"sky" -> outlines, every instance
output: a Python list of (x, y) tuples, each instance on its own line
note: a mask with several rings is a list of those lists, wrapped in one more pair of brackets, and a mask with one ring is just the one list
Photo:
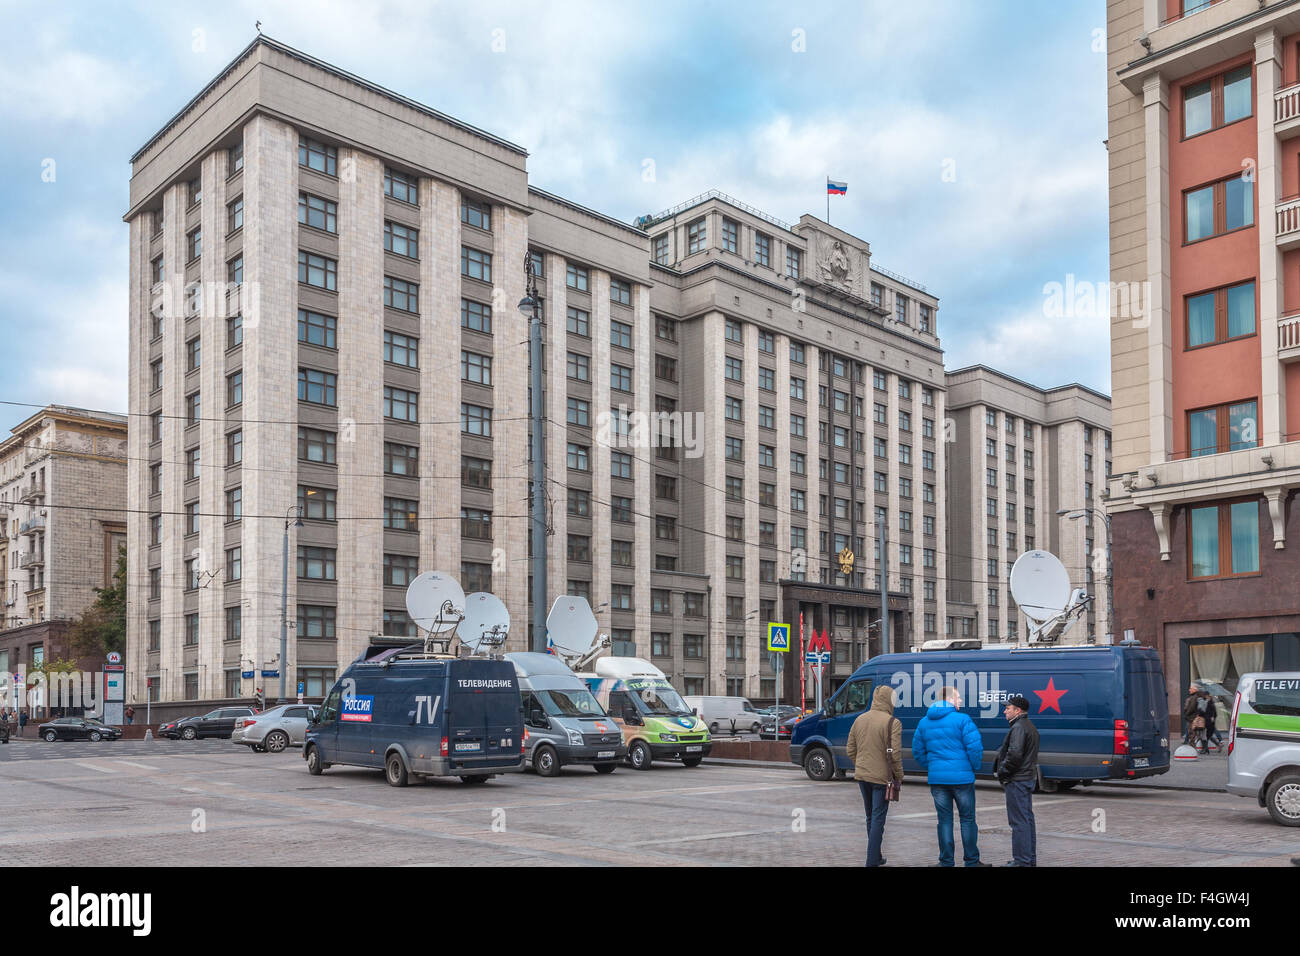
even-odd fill
[(940, 300), (938, 323), (947, 369), (982, 363), (1046, 388), (1076, 381), (1109, 393), (1109, 329), (1105, 306), (1059, 310), (1059, 288), (1104, 288), (1108, 278), (1105, 37), (1104, 0), (921, 0), (844, 3), (700, 2), (417, 3), (266, 0), (255, 3), (20, 3), (0, 1), (0, 155), (0, 427), (6, 430), (49, 402), (125, 412), (127, 400), (127, 202), (131, 155), (251, 41), (258, 19), (266, 35), (527, 148), (530, 183), (624, 221), (662, 210), (715, 188), (787, 222), (826, 214), (825, 177), (848, 182), (848, 196), (831, 198), (831, 222), (871, 243), (872, 263), (920, 283)]

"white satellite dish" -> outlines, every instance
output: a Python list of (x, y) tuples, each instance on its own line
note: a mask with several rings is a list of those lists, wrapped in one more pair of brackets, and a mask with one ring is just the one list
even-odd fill
[(576, 669), (584, 665), (593, 654), (608, 644), (608, 638), (598, 638), (598, 622), (586, 598), (581, 596), (565, 595), (556, 598), (547, 617), (547, 639), (555, 653)]
[(461, 642), (472, 654), (498, 647), (507, 640), (510, 624), (510, 616), (507, 608), (499, 598), (489, 592), (474, 592), (465, 598), (465, 616), (457, 632)]
[(1026, 615), (1040, 621), (1050, 618), (1064, 610), (1070, 600), (1071, 588), (1068, 572), (1062, 563), (1050, 552), (1037, 550), (1024, 553), (1015, 561), (1010, 574), (1010, 586), (1013, 598)]
[(466, 604), (465, 594), (456, 579), (446, 572), (433, 571), (420, 574), (408, 586), (405, 599), (408, 615), (420, 629), (435, 633), (454, 630), (464, 617)]
[(1013, 598), (1027, 618), (1030, 642), (1048, 643), (1060, 639), (1084, 612), (1091, 598), (1084, 589), (1072, 589), (1067, 570), (1057, 557), (1048, 552), (1035, 550), (1023, 553), (1015, 562), (1010, 573), (1009, 583)]

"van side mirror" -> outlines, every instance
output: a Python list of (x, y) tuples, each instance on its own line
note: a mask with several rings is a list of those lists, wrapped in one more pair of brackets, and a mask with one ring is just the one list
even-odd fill
[(698, 708), (692, 708), (691, 713), (695, 716), (699, 716), (699, 712)]
[(643, 723), (634, 707), (625, 707), (622, 715), (624, 723), (631, 725), (639, 725)]

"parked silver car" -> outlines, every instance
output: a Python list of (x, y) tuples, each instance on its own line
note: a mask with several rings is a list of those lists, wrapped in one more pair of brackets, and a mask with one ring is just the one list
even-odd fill
[(267, 752), (278, 753), (290, 746), (303, 746), (307, 728), (316, 710), (315, 706), (303, 704), (286, 704), (274, 707), (262, 713), (237, 719), (231, 738), (233, 743), (250, 747), (255, 752)]

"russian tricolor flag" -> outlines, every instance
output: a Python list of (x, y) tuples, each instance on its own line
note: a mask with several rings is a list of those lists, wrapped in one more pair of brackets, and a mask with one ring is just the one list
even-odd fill
[(847, 183), (828, 180), (827, 181), (827, 195), (845, 195), (847, 192)]

